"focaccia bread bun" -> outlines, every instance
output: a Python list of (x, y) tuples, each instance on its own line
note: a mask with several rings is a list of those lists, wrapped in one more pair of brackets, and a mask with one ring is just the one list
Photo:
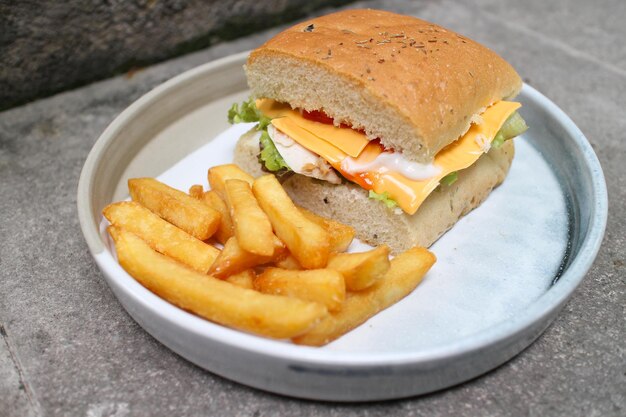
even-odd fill
[(486, 107), (500, 100), (514, 97), (521, 89), (522, 81), (511, 65), (491, 50), (457, 33), (417, 18), (376, 10), (346, 10), (300, 23), (282, 32), (251, 53), (246, 65), (247, 79), (253, 95), (258, 98), (270, 98), (308, 111), (322, 110), (338, 122), (346, 123), (356, 129), (363, 129), (369, 138), (379, 138), (386, 147), (401, 151), (408, 159), (429, 163), (439, 150), (463, 135)]

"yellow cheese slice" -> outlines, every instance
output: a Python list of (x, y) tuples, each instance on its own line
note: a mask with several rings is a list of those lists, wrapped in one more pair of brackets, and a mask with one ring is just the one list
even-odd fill
[[(450, 173), (464, 169), (475, 163), (490, 145), (495, 136), (505, 121), (521, 104), (514, 102), (500, 101), (486, 109), (482, 116), (482, 123), (472, 125), (466, 134), (439, 152), (434, 159), (433, 163), (441, 168), (441, 172), (437, 176), (421, 181), (411, 180), (396, 172), (369, 172), (355, 177), (342, 171), (341, 162), (349, 156), (355, 157), (358, 164), (369, 162), (382, 152), (378, 144), (369, 142), (364, 134), (347, 128), (340, 128), (315, 122), (307, 125), (301, 121), (310, 122), (288, 106), (266, 99), (257, 101), (257, 106), (261, 112), (272, 119), (272, 124), (278, 129), (292, 138), (301, 145), (324, 158), (347, 178), (353, 180), (366, 189), (371, 189), (378, 193), (388, 193), (389, 197), (396, 201), (401, 209), (409, 214), (415, 213), (419, 207), (433, 190), (438, 186), (441, 179)], [(336, 137), (341, 137), (341, 141), (336, 141)], [(358, 155), (354, 153), (359, 149)]]
[(321, 156), (328, 161), (331, 165), (340, 164), (348, 155), (338, 148), (332, 145), (328, 142), (320, 138), (316, 135), (301, 127), (290, 117), (282, 117), (280, 118), (272, 119), (272, 125), (285, 134), (292, 138), (299, 144), (311, 151)]
[(477, 161), (489, 147), (495, 136), (509, 116), (522, 105), (515, 102), (500, 101), (491, 106), (481, 115), (483, 120), (482, 124), (473, 124), (465, 135), (439, 152), (434, 159), (434, 164), (442, 168), (439, 175), (422, 181), (411, 180), (396, 172), (378, 173), (369, 176), (373, 183), (372, 189), (378, 193), (386, 192), (407, 214), (414, 214), (428, 196), (439, 184), (441, 179), (449, 174), (469, 167)]
[(291, 109), (289, 105), (280, 103), (270, 99), (261, 99), (256, 101), (256, 106), (264, 115), (273, 119), (278, 118), (288, 118), (292, 123), (334, 146), (352, 157), (357, 157), (367, 145), (369, 141), (365, 135), (352, 129), (339, 127), (330, 124), (326, 124), (306, 119), (296, 110)]

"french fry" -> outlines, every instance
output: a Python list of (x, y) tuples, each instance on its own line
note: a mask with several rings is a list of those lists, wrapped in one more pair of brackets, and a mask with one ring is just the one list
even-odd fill
[(219, 250), (212, 246), (203, 242), (164, 220), (138, 203), (125, 201), (111, 204), (103, 209), (103, 214), (113, 226), (118, 226), (140, 237), (153, 249), (174, 259), (198, 271), (206, 273), (219, 254)]
[(216, 210), (180, 191), (170, 187), (152, 178), (137, 178), (128, 180), (128, 185), (131, 198), (161, 217), (195, 237), (201, 240), (206, 240), (214, 234), (220, 223), (220, 214)]
[(204, 192), (203, 186), (198, 184), (195, 184), (190, 187), (188, 194), (192, 197), (196, 199), (202, 199)]
[(328, 260), (330, 245), (329, 234), (321, 227), (304, 216), (291, 200), (274, 175), (266, 175), (255, 180), (252, 189), (262, 209), (268, 216), (275, 233), (285, 244), (291, 253), (305, 269), (317, 269), (325, 267)]
[(350, 226), (341, 223), (318, 215), (302, 207), (298, 207), (299, 209), (305, 217), (322, 227), (328, 232), (330, 239), (330, 248), (331, 252), (343, 252), (347, 250), (354, 238), (355, 234), (355, 229)]
[(272, 225), (266, 214), (261, 208), (253, 194), (250, 186), (246, 181), (234, 179), (230, 179), (225, 182), (225, 188), (226, 200), (233, 222), (235, 235), (242, 249), (251, 253), (264, 256), (270, 256), (274, 253), (274, 248), (272, 243), (275, 236), (272, 230)]
[(249, 269), (236, 274), (232, 275), (226, 278), (225, 281), (242, 288), (253, 289), (253, 282), (256, 276), (256, 275), (253, 269)]
[(342, 275), (336, 271), (328, 269), (307, 270), (303, 271), (289, 270), (274, 268), (268, 268), (254, 280), (254, 288), (263, 293), (288, 296), (319, 303), (325, 305), (329, 311), (336, 311), (340, 309), (346, 293), (344, 279)]
[(320, 304), (292, 298), (263, 294), (256, 291), (242, 288), (190, 269), (150, 248), (143, 240), (128, 231), (112, 226), (108, 229), (115, 242), (119, 261), (122, 267), (141, 284), (157, 295), (175, 305), (217, 323), (238, 329), (280, 339), (293, 337), (305, 332), (328, 314), (326, 308)]
[(208, 191), (203, 194), (202, 200), (221, 214), (220, 225), (214, 236), (220, 243), (225, 244), (228, 239), (234, 235), (234, 228), (231, 216), (230, 215), (229, 210), (226, 204), (215, 191)]
[(253, 254), (246, 251), (241, 248), (236, 237), (234, 236), (229, 239), (213, 264), (209, 270), (209, 274), (217, 278), (224, 279), (229, 276), (251, 268), (279, 260), (286, 255), (285, 247), (279, 239), (275, 236), (273, 242), (274, 252), (272, 256), (265, 256)]
[(337, 253), (331, 254), (327, 268), (335, 270), (341, 273), (345, 277), (346, 288), (351, 291), (359, 291), (369, 287), (386, 274), (390, 267), (389, 255), (390, 251), (389, 246), (383, 245), (366, 252), (354, 253)]
[(225, 188), (225, 182), (230, 179), (237, 179), (245, 181), (252, 185), (254, 181), (253, 177), (234, 164), (226, 164), (213, 167), (208, 170), (208, 179), (211, 189), (218, 193), (222, 200), (226, 201)]
[(348, 294), (341, 310), (330, 315), (309, 332), (292, 340), (297, 344), (315, 346), (321, 346), (334, 340), (368, 320), (369, 318), (400, 300), (410, 293), (421, 281), (425, 274), (436, 261), (436, 257), (425, 248), (415, 247), (397, 256), (391, 260), (391, 266), (384, 278), (366, 290)]
[(220, 213), (220, 224), (214, 236), (220, 244), (224, 244), (228, 239), (234, 235), (234, 230), (232, 220), (227, 205), (217, 193), (218, 192), (212, 190), (210, 191), (204, 192), (202, 185), (193, 185), (189, 190), (189, 195), (196, 199), (201, 200)]
[[(353, 228), (296, 206), (273, 174), (255, 179), (233, 163), (210, 168), (208, 178), (212, 190), (205, 192), (202, 185), (191, 185), (188, 194), (170, 187), (152, 178), (138, 178), (127, 181), (133, 202), (114, 203), (103, 209), (103, 215), (113, 224), (107, 230), (115, 242), (119, 262), (125, 270), (144, 286), (171, 303), (220, 324), (269, 337), (291, 339), (295, 344), (321, 346), (339, 337), (406, 296), (419, 284), (436, 259), (427, 249), (415, 247), (389, 261), (389, 247), (383, 246), (361, 253), (345, 253), (356, 235)], [(202, 241), (212, 236), (225, 246), (222, 251)]]
[(289, 254), (283, 259), (279, 260), (275, 262), (275, 264), (278, 268), (290, 270), (301, 270), (302, 268), (298, 261), (297, 261), (293, 255)]

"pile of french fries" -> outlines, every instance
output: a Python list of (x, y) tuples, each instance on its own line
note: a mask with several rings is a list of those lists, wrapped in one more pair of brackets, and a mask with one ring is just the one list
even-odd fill
[(427, 249), (415, 247), (389, 260), (389, 248), (383, 245), (366, 252), (346, 253), (355, 235), (354, 229), (296, 206), (273, 175), (254, 178), (232, 163), (211, 168), (208, 172), (209, 192), (194, 184), (186, 194), (151, 178), (130, 179), (128, 183), (132, 201), (112, 203), (102, 211), (110, 225), (108, 231), (114, 242), (119, 262), (124, 269), (145, 287), (169, 302), (219, 324), (268, 337), (291, 340), (296, 344), (320, 346), (334, 340), (409, 294), (421, 281), (436, 259)]

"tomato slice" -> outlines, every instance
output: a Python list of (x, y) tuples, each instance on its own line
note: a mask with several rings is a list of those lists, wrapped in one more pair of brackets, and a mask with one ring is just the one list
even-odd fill
[[(349, 181), (356, 183), (366, 190), (371, 190), (378, 179), (379, 173), (375, 172), (364, 172), (353, 174), (349, 174), (341, 169), (341, 163), (332, 164), (334, 168), (338, 171)], [(379, 139), (375, 139), (370, 142), (357, 159), (361, 158), (365, 158), (365, 161), (369, 161), (381, 153), (387, 151), (381, 143)]]
[[(334, 124), (334, 119), (328, 115), (324, 112), (319, 110), (315, 110), (311, 111), (301, 110), (301, 114), (305, 119), (325, 124)], [(339, 127), (352, 129), (352, 126), (348, 124), (342, 122)], [(364, 129), (353, 129), (363, 134), (365, 134)]]
[(305, 119), (325, 124), (333, 124), (333, 118), (332, 118), (322, 111), (316, 110), (310, 111), (302, 110), (301, 113)]

